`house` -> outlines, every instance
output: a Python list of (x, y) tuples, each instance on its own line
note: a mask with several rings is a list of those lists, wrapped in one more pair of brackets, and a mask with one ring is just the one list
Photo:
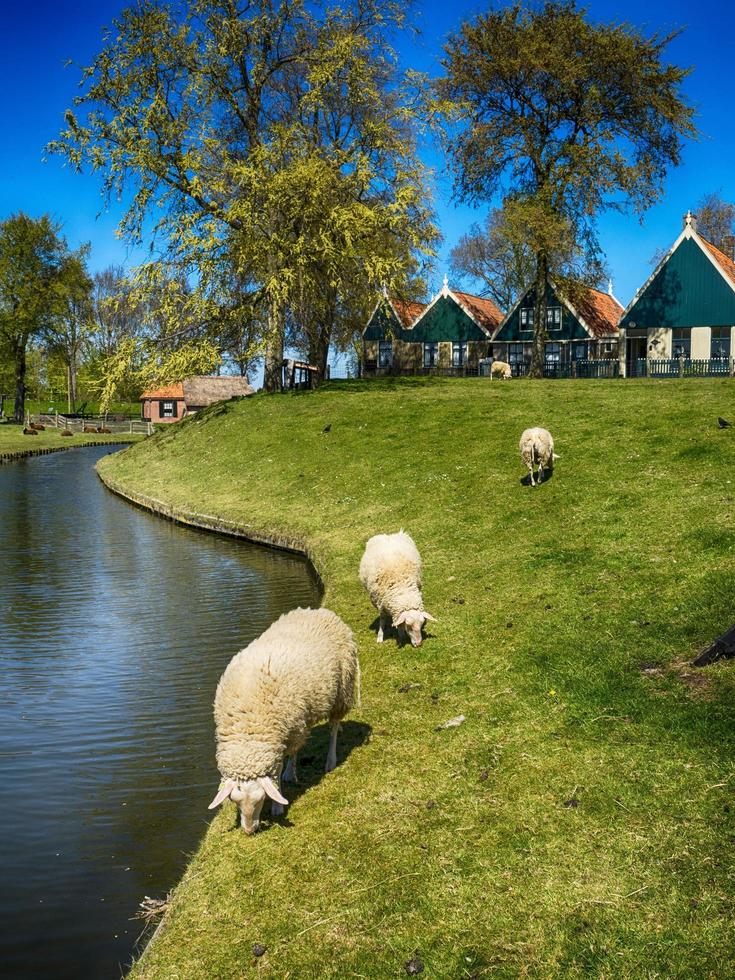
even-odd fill
[(687, 211), (680, 235), (636, 294), (620, 319), (621, 369), (629, 376), (645, 372), (647, 360), (673, 358), (696, 359), (722, 362), (723, 370), (728, 365), (735, 340), (735, 264), (733, 252), (735, 241), (731, 236), (718, 248), (698, 233), (696, 216)]
[(226, 400), (236, 396), (248, 396), (254, 393), (246, 378), (235, 376), (194, 376), (182, 381), (144, 392), (140, 397), (142, 418), (155, 423), (166, 422), (174, 422), (187, 415), (220, 401)]
[(451, 289), (445, 276), (443, 288), (428, 305), (390, 297), (386, 294), (377, 304), (363, 332), (363, 369), (365, 373), (416, 372), (435, 369), (455, 369), (460, 373), (468, 369), (476, 371), (479, 360), (492, 354), (492, 339), (502, 319), (502, 313), (491, 300)]
[[(607, 293), (581, 284), (574, 287), (572, 300), (566, 296), (550, 279), (546, 291), (546, 316), (545, 369), (548, 374), (561, 369), (566, 373), (575, 362), (602, 359), (615, 359), (618, 355), (618, 321), (623, 311), (622, 305), (612, 294), (612, 284)], [(534, 331), (535, 288), (531, 286), (523, 292), (500, 325), (493, 340), (493, 352), (496, 357), (509, 363), (514, 374), (524, 374), (530, 364)]]

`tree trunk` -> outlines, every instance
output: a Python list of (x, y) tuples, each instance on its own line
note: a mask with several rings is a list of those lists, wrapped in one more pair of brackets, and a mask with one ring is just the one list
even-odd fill
[(282, 388), (282, 365), (284, 350), (284, 322), (282, 310), (273, 303), (269, 307), (268, 320), (268, 334), (266, 342), (264, 372), (264, 388), (266, 392), (280, 392)]
[(310, 337), (309, 352), (309, 357), (310, 363), (316, 366), (318, 370), (316, 382), (320, 383), (326, 380), (328, 358), (331, 330), (330, 325), (322, 325), (318, 330), (315, 340)]
[(544, 253), (537, 253), (536, 260), (535, 297), (534, 318), (534, 334), (531, 364), (529, 374), (531, 378), (542, 378), (545, 360), (545, 342), (547, 337), (546, 324), (546, 292), (548, 277), (548, 256)]
[(24, 338), (19, 338), (16, 343), (15, 348), (15, 387), (14, 422), (20, 424), (24, 424), (26, 387), (25, 383), (26, 373), (26, 342)]

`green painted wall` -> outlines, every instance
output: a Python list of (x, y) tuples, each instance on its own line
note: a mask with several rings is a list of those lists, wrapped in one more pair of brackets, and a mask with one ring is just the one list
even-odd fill
[(389, 338), (410, 343), (439, 342), (489, 341), (488, 335), (477, 326), (473, 321), (451, 297), (441, 297), (431, 309), (419, 322), (415, 328), (408, 330), (402, 328), (390, 307), (387, 314), (383, 307), (379, 307), (369, 322), (363, 335), (366, 342)]
[(628, 327), (633, 320), (638, 327), (684, 328), (702, 326), (735, 326), (735, 293), (696, 242), (686, 237), (652, 280), (621, 322), (621, 326)]
[[(587, 331), (564, 305), (560, 303), (556, 294), (551, 285), (547, 285), (546, 298), (547, 306), (562, 306), (562, 318), (561, 329), (548, 330), (548, 341), (587, 340), (591, 338)], [(520, 309), (529, 306), (533, 306), (535, 299), (535, 291), (532, 287), (526, 293), (521, 302), (496, 337), (496, 341), (518, 342), (523, 341), (529, 342), (533, 340), (533, 327), (521, 331), (520, 320)]]

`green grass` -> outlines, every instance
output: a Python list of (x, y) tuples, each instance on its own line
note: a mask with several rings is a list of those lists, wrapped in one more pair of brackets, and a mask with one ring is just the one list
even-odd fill
[[(66, 413), (67, 407), (66, 397), (57, 399), (39, 398), (41, 399), (25, 398), (25, 415), (36, 416), (41, 413), (46, 414), (51, 406), (62, 415)], [(136, 418), (140, 418), (140, 402), (113, 402), (108, 410), (109, 417), (117, 414), (132, 415)], [(84, 406), (85, 415), (99, 415), (99, 403), (89, 399), (81, 398), (78, 403), (77, 412)], [(12, 417), (14, 409), (14, 395), (6, 396), (4, 403), (4, 417)]]
[[(417, 951), (428, 977), (734, 977), (735, 844), (735, 664), (719, 664), (698, 673), (681, 665), (735, 621), (735, 429), (718, 430), (717, 415), (735, 419), (735, 388), (728, 379), (650, 382), (491, 382), (475, 379), (332, 384), (311, 395), (254, 398), (216, 408), (165, 430), (101, 468), (116, 481), (180, 507), (303, 537), (326, 583), (325, 601), (356, 631), (363, 671), (363, 705), (352, 714), (335, 773), (322, 777), (325, 731), (318, 730), (303, 753), (312, 760), (285, 820), (250, 838), (235, 830), (232, 804), (216, 816), (178, 889), (164, 929), (134, 972), (135, 978), (393, 977)], [(366, 537), (402, 526), (411, 532), (423, 553), (425, 605), (438, 619), (421, 649), (374, 644), (375, 615), (356, 578)], [(560, 457), (553, 478), (535, 491), (524, 485), (517, 445), (521, 429), (537, 423), (551, 428)], [(463, 726), (437, 732), (439, 724), (462, 713)], [(252, 944), (269, 947), (256, 965)]]
[(60, 430), (53, 428), (47, 428), (34, 437), (23, 434), (23, 426), (8, 423), (0, 424), (0, 458), (9, 454), (24, 453), (31, 453), (40, 449), (53, 448), (67, 448), (81, 444), (137, 441), (141, 437), (136, 435), (120, 434), (105, 435), (101, 434), (85, 434), (75, 431), (72, 437), (60, 437)]

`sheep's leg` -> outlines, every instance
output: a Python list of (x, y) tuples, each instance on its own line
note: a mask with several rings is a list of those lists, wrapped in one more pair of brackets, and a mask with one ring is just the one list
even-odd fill
[(543, 476), (544, 472), (543, 463), (539, 461), (537, 480), (539, 484), (543, 482)]
[(382, 644), (384, 637), (384, 630), (388, 627), (390, 622), (389, 618), (381, 608), (379, 616), (379, 627), (377, 635), (377, 642)]
[(297, 766), (297, 754), (293, 753), (288, 759), (287, 764), (283, 773), (283, 781), (285, 782), (298, 783)]
[(533, 462), (528, 464), (530, 483), (531, 486), (535, 486), (534, 474), (533, 467)]
[(330, 742), (326, 760), (325, 771), (327, 773), (332, 771), (336, 768), (337, 762), (337, 757), (336, 750), (338, 733), (340, 726), (339, 722), (334, 722), (331, 727)]

